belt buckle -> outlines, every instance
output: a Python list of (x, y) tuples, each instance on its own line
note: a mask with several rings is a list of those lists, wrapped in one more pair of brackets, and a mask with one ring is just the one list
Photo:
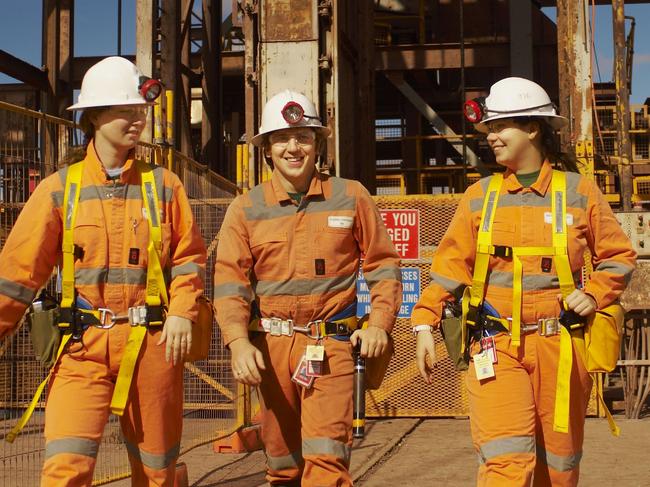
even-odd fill
[(538, 320), (538, 331), (539, 335), (544, 336), (551, 336), (555, 335), (559, 333), (559, 327), (561, 326), (557, 318), (543, 318)]
[(289, 336), (289, 337), (293, 335), (293, 321), (292, 319), (289, 319), (285, 320), (280, 320), (281, 324), (281, 335), (285, 336)]
[(131, 326), (137, 326), (147, 324), (147, 307), (143, 305), (139, 306), (135, 306), (128, 309), (128, 321)]
[(282, 322), (283, 321), (278, 318), (271, 318), (270, 321), (270, 330), (269, 332), (271, 336), (281, 336), (282, 334)]

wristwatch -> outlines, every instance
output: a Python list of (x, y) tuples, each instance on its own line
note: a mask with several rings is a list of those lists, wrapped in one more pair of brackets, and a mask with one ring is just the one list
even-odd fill
[(421, 325), (417, 325), (412, 328), (412, 332), (414, 337), (417, 337), (418, 333), (422, 331), (428, 331), (432, 333), (434, 329), (432, 325), (423, 324)]

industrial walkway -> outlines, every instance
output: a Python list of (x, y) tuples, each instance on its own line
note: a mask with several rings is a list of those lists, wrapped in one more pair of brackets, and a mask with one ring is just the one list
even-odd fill
[[(372, 487), (386, 487), (390, 486), (465, 487), (474, 485), (477, 462), (471, 444), (468, 419), (392, 419), (368, 422), (368, 434), (363, 441), (355, 444), (352, 460), (352, 472), (357, 486)], [(643, 420), (628, 420), (618, 417), (617, 421), (621, 429), (621, 437), (615, 438), (610, 435), (606, 420), (587, 418), (584, 454), (581, 466), (581, 487), (646, 487), (650, 485), (650, 417)], [(195, 487), (251, 487), (264, 486), (264, 456), (262, 452), (232, 455), (214, 454), (210, 446), (204, 446), (184, 455), (182, 460), (187, 464), (190, 486)], [(130, 485), (128, 480), (109, 484), (113, 487)]]

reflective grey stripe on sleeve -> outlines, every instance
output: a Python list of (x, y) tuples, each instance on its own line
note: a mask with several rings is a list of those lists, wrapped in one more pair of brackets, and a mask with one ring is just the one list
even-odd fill
[(171, 270), (171, 280), (178, 276), (183, 275), (194, 274), (198, 274), (202, 281), (205, 281), (205, 272), (204, 267), (194, 262), (189, 262), (181, 265), (173, 266)]
[(29, 305), (34, 300), (37, 291), (18, 283), (6, 279), (0, 278), (0, 294), (3, 294), (8, 297), (24, 304)]
[(247, 286), (243, 284), (235, 283), (226, 283), (214, 287), (213, 298), (216, 299), (235, 296), (243, 298), (245, 301), (250, 302), (252, 301), (252, 293), (251, 289)]
[(81, 455), (93, 458), (96, 458), (99, 447), (99, 443), (90, 439), (75, 437), (66, 437), (60, 439), (52, 440), (46, 443), (45, 452), (45, 460), (46, 460), (57, 454), (74, 454)]
[(479, 459), (479, 463), (483, 464), (495, 457), (511, 454), (535, 454), (535, 438), (532, 436), (513, 436), (500, 438), (487, 442), (480, 446), (478, 454)]
[(267, 454), (267, 464), (269, 469), (277, 471), (299, 468), (303, 465), (304, 461), (302, 457), (302, 453), (299, 449), (298, 451), (292, 452), (289, 455), (276, 457)]
[[(524, 275), (522, 278), (522, 286), (523, 290), (527, 291), (551, 289), (559, 288), (560, 284), (557, 275), (547, 274), (539, 274), (537, 275)], [(488, 284), (491, 286), (496, 286), (506, 288), (513, 288), (513, 273), (505, 271), (492, 271), (488, 277)], [(573, 274), (574, 283), (579, 281), (581, 273), (577, 272)]]
[(349, 464), (351, 453), (351, 448), (347, 445), (339, 441), (328, 438), (307, 438), (302, 440), (302, 446), (303, 456), (312, 455), (310, 456), (327, 455), (331, 455), (343, 460)]
[(431, 282), (437, 284), (450, 293), (456, 295), (460, 289), (466, 285), (462, 283), (441, 275), (432, 271), (430, 273)]
[(178, 457), (180, 450), (180, 443), (175, 445), (166, 452), (159, 454), (155, 454), (147, 452), (139, 448), (125, 439), (124, 442), (128, 452), (131, 456), (133, 458), (145, 466), (154, 470), (162, 470), (168, 467)]
[(76, 269), (75, 274), (75, 284), (80, 285), (92, 285), (101, 283), (112, 284), (142, 285), (146, 284), (146, 280), (147, 270), (143, 268), (113, 268), (109, 269), (103, 268), (87, 268), (83, 269)]
[(323, 294), (348, 289), (356, 285), (356, 275), (349, 276), (340, 276), (332, 278), (320, 279), (295, 279), (287, 281), (258, 281), (255, 286), (255, 291), (258, 296), (274, 296), (281, 295), (302, 296), (306, 295)]
[(607, 260), (598, 264), (595, 270), (598, 271), (603, 271), (618, 275), (621, 275), (625, 277), (627, 283), (631, 277), (632, 273), (634, 269), (633, 267), (623, 263), (611, 260)]
[(378, 283), (382, 280), (396, 280), (401, 282), (401, 271), (399, 267), (393, 266), (384, 266), (370, 272), (364, 273), (364, 277), (367, 283), (369, 288), (371, 289)]
[(582, 451), (572, 455), (564, 456), (557, 455), (547, 451), (539, 444), (537, 446), (537, 456), (538, 460), (544, 463), (549, 467), (560, 472), (566, 472), (575, 469), (580, 463), (582, 456)]

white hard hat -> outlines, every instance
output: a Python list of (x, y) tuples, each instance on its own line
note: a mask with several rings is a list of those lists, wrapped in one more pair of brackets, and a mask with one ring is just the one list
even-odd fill
[(500, 80), (491, 86), (489, 96), (485, 99), (484, 116), (480, 122), (475, 124), (475, 128), (481, 132), (488, 132), (486, 124), (491, 121), (504, 118), (523, 117), (543, 117), (553, 129), (557, 130), (565, 126), (569, 122), (566, 118), (557, 114), (556, 108), (545, 90), (538, 84), (527, 79), (516, 77), (511, 77)]
[(305, 127), (312, 128), (325, 137), (330, 134), (330, 129), (323, 126), (313, 103), (304, 94), (289, 90), (285, 90), (275, 95), (266, 102), (262, 114), (262, 120), (259, 133), (252, 138), (251, 142), (256, 146), (260, 146), (268, 134), (275, 131), (290, 128), (296, 128)]
[(152, 103), (162, 90), (162, 86), (158, 81), (145, 77), (131, 61), (121, 57), (114, 56), (105, 58), (88, 69), (83, 78), (81, 89), (77, 103), (70, 106), (67, 110), (79, 110), (87, 108), (121, 105), (143, 105)]

